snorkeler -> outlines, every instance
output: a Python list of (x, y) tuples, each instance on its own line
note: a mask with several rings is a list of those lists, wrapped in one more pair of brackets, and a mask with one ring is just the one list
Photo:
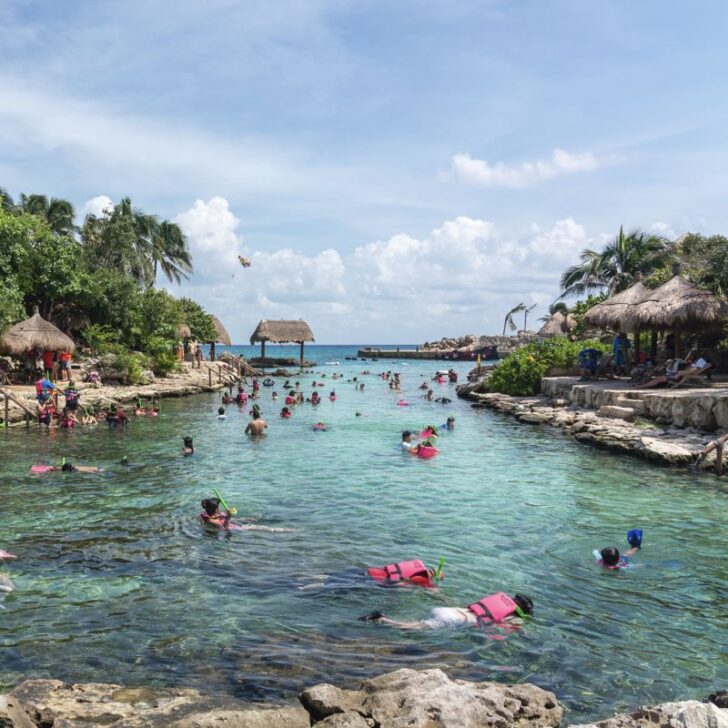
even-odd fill
[(216, 526), (227, 529), (230, 527), (233, 513), (229, 510), (221, 511), (219, 507), (221, 502), (220, 498), (212, 497), (214, 498), (202, 499), (201, 504), (203, 510), (200, 514), (200, 519), (203, 524)]
[(70, 462), (66, 461), (62, 466), (55, 466), (50, 468), (50, 471), (60, 471), (66, 473), (70, 472), (91, 473), (99, 473), (104, 472), (102, 468), (94, 466), (88, 466), (74, 465)]
[(629, 560), (641, 547), (643, 532), (640, 528), (628, 531), (627, 540), (631, 548), (621, 555), (617, 548), (612, 546), (601, 549), (600, 551), (594, 550), (593, 554), (598, 563), (602, 566), (611, 570), (627, 568), (631, 565)]
[(466, 626), (495, 626), (524, 619), (533, 613), (533, 602), (527, 595), (515, 594), (512, 598), (501, 592), (486, 597), (464, 608), (448, 607), (437, 607), (431, 610), (431, 618), (415, 621), (400, 621), (391, 619), (378, 610), (360, 618), (363, 621), (371, 621), (403, 629), (418, 630), (448, 628)]
[(382, 567), (367, 567), (367, 574), (379, 582), (401, 585), (411, 584), (428, 588), (436, 588), (435, 579), (443, 579), (444, 575), (441, 568), (436, 569), (428, 568), (420, 559), (388, 564)]
[(193, 439), (191, 436), (184, 436), (183, 439), (183, 447), (182, 454), (185, 456), (190, 456), (194, 454), (194, 450)]

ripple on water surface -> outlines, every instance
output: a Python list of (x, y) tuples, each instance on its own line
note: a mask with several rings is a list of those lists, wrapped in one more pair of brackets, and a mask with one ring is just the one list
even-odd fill
[[(703, 695), (728, 681), (728, 657), (724, 610), (728, 592), (725, 550), (726, 492), (714, 481), (581, 447), (561, 436), (455, 402), (447, 406), (422, 400), (417, 386), (436, 365), (414, 362), (402, 370), (408, 407), (396, 407), (397, 398), (378, 377), (365, 377), (366, 391), (337, 381), (338, 401), (298, 408), (290, 421), (277, 418), (281, 405), (264, 390), (261, 403), (270, 434), (256, 443), (241, 434), (248, 415), (232, 405), (224, 422), (216, 419), (217, 394), (163, 402), (162, 418), (134, 420), (125, 433), (99, 429), (48, 434), (0, 432), (4, 505), (2, 547), (18, 552), (19, 560), (6, 566), (18, 589), (4, 599), (0, 620), (1, 678), (6, 685), (30, 673), (67, 679), (190, 685), (256, 699), (290, 699), (301, 686), (321, 680), (345, 682), (399, 667), (443, 667), (458, 677), (533, 682), (553, 690), (571, 711), (570, 720), (591, 718), (641, 703)], [(537, 613), (522, 630), (500, 641), (476, 630), (407, 633), (355, 620), (375, 608), (405, 619), (421, 618), (434, 606), (462, 605), (498, 589), (529, 593)], [(419, 556), (433, 564), (445, 556), (447, 577), (440, 592), (380, 588), (361, 577), (363, 566)], [(444, 422), (449, 413), (457, 417), (457, 429), (440, 437), (441, 455), (428, 462), (402, 455), (398, 447), (400, 430)], [(632, 569), (617, 573), (602, 571), (592, 563), (591, 550), (614, 543), (621, 548), (630, 527), (645, 528), (645, 546)], [(251, 529), (213, 534), (198, 525), (199, 500), (219, 488)], [(77, 462), (107, 466), (104, 475), (29, 474), (33, 462), (58, 462), (64, 454)], [(198, 452), (191, 458), (180, 458), (181, 436), (193, 434)], [(327, 432), (314, 433), (310, 426), (321, 418), (331, 426)], [(346, 363), (347, 376), (358, 374), (363, 364)], [(125, 453), (136, 467), (114, 465)], [(301, 377), (303, 391), (311, 391), (312, 376)], [(394, 368), (385, 361), (371, 369)]]

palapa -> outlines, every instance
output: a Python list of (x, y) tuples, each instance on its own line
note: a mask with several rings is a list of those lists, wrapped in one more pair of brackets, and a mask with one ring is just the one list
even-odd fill
[(314, 336), (308, 324), (304, 320), (261, 320), (250, 338), (251, 345), (257, 342), (261, 343), (261, 359), (265, 359), (265, 342), (284, 343), (298, 343), (300, 347), (300, 364), (303, 368), (304, 358), (304, 342), (315, 342)]
[(36, 307), (34, 315), (28, 319), (9, 328), (0, 339), (0, 349), (14, 355), (20, 356), (30, 349), (35, 348), (45, 351), (61, 352), (65, 351), (71, 353), (75, 351), (76, 346), (73, 340), (54, 325), (42, 318)]
[(179, 337), (183, 339), (186, 338), (191, 337), (192, 333), (190, 327), (186, 324), (180, 324), (177, 328), (177, 333)]
[(682, 276), (677, 275), (656, 289), (649, 291), (647, 297), (626, 314), (628, 325), (633, 329), (641, 328), (670, 329), (677, 327), (684, 329), (719, 322), (724, 315), (724, 309), (719, 300), (709, 291), (697, 288)]
[(635, 331), (640, 328), (629, 315), (636, 306), (646, 300), (652, 291), (640, 281), (632, 286), (618, 293), (606, 300), (592, 307), (585, 313), (584, 320), (588, 325), (604, 329), (611, 329), (624, 332)]
[(536, 335), (544, 338), (560, 336), (565, 336), (576, 327), (576, 322), (575, 318), (569, 313), (566, 317), (561, 311), (556, 311), (546, 323), (541, 328)]
[(212, 343), (221, 343), (227, 346), (232, 346), (232, 342), (230, 337), (226, 329), (222, 323), (219, 318), (212, 314), (212, 318), (215, 326), (216, 332), (216, 337), (215, 342), (209, 342)]

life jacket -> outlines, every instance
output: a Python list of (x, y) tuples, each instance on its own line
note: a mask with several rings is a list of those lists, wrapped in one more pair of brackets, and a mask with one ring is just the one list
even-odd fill
[(412, 561), (401, 562), (388, 564), (381, 568), (369, 568), (367, 571), (371, 577), (379, 581), (389, 581), (393, 582), (417, 580), (420, 584), (425, 580), (427, 585), (431, 585), (432, 583), (425, 564), (420, 560), (410, 560)]
[[(200, 518), (202, 522), (209, 525), (213, 525), (219, 527), (224, 527), (225, 523), (224, 521), (225, 517), (221, 515), (222, 516), (213, 517), (209, 515), (204, 511), (200, 513)], [(223, 520), (221, 523), (219, 519)]]
[(288, 405), (296, 404), (295, 403), (295, 398), (290, 396), (286, 396), (285, 400), (285, 404)]
[(485, 597), (475, 603), (468, 605), (467, 609), (475, 615), (480, 622), (487, 624), (499, 622), (516, 613), (517, 609), (517, 605), (506, 593), (500, 592), (495, 594)]

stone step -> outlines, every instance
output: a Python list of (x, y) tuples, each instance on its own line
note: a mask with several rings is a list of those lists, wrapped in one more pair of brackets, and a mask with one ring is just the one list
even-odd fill
[(597, 413), (599, 416), (614, 419), (629, 420), (633, 420), (635, 415), (635, 410), (632, 408), (613, 405), (605, 405), (600, 407)]

